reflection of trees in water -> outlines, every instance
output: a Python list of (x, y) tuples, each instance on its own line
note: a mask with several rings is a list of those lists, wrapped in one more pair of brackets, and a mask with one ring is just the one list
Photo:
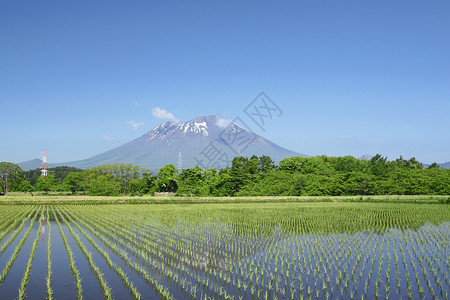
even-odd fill
[[(248, 233), (244, 234), (236, 234), (232, 225), (224, 224), (220, 222), (195, 224), (179, 222), (169, 227), (162, 224), (156, 218), (151, 225), (144, 226), (140, 225), (135, 227), (136, 239), (147, 239), (152, 243), (156, 243), (167, 250), (166, 255), (173, 259), (178, 260), (187, 265), (192, 266), (196, 269), (211, 270), (219, 272), (234, 269), (239, 261), (249, 258), (256, 255), (265, 249), (275, 244), (286, 235), (278, 228), (271, 228), (271, 234), (266, 233), (257, 235)], [(142, 230), (145, 226), (146, 230)]]
[[(298, 280), (306, 286), (326, 285), (320, 293), (321, 298), (331, 291), (330, 285), (335, 282), (341, 272), (344, 276), (338, 285), (342, 286), (352, 281), (348, 274), (364, 274), (371, 268), (370, 264), (376, 263), (377, 270), (381, 254), (385, 260), (388, 253), (394, 258), (394, 251), (399, 258), (403, 254), (420, 256), (421, 237), (438, 235), (441, 242), (445, 237), (441, 234), (448, 232), (448, 223), (443, 223), (438, 226), (428, 222), (418, 229), (405, 228), (401, 229), (391, 228), (384, 230), (363, 230), (352, 233), (313, 233), (291, 234), (282, 230), (280, 226), (275, 226), (261, 234), (244, 233), (231, 225), (220, 222), (208, 222), (194, 224), (179, 222), (169, 227), (156, 220), (150, 226), (154, 240), (162, 248), (166, 249), (165, 254), (171, 260), (177, 261), (191, 270), (200, 274), (212, 274), (211, 278), (216, 279), (224, 274), (230, 278), (247, 278), (243, 282), (261, 274), (270, 274), (270, 284), (292, 287), (294, 291), (300, 288)], [(440, 273), (444, 257), (436, 256), (436, 249), (429, 246), (433, 243), (425, 243), (424, 253), (429, 252)], [(352, 284), (352, 290), (363, 293), (366, 281)], [(287, 289), (277, 289), (278, 297), (289, 295)], [(407, 243), (408, 250), (401, 250), (400, 243)], [(264, 287), (269, 286), (269, 278), (264, 276)], [(381, 275), (385, 274), (387, 270), (382, 263)], [(428, 273), (432, 272), (431, 268), (421, 266)], [(177, 273), (175, 264), (168, 268)], [(345, 290), (345, 297), (350, 297), (350, 292)], [(142, 229), (141, 225), (134, 229)]]
[(353, 233), (366, 230), (381, 232), (385, 232), (391, 228), (404, 228), (417, 229), (427, 222), (439, 223), (448, 221), (448, 214), (443, 211), (430, 210), (428, 206), (403, 204), (391, 205), (372, 203), (362, 205), (343, 203), (321, 203), (309, 206), (302, 206), (288, 203), (273, 207), (242, 205), (242, 210), (238, 207), (230, 209), (226, 208), (203, 208), (199, 206), (168, 210), (163, 209), (146, 218), (156, 218), (164, 225), (171, 227), (180, 222), (199, 225), (206, 222), (219, 222), (230, 225), (236, 235), (271, 235), (274, 228), (278, 228), (283, 232), (292, 234), (315, 233)]

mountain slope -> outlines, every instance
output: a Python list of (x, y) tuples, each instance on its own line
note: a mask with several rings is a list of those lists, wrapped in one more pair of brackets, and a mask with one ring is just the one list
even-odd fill
[(167, 122), (156, 127), (144, 135), (130, 142), (113, 149), (84, 160), (54, 164), (48, 164), (52, 167), (60, 165), (72, 166), (80, 168), (88, 168), (99, 165), (117, 163), (129, 163), (153, 170), (158, 170), (165, 165), (170, 163), (177, 166), (179, 152), (182, 154), (182, 168), (190, 168), (197, 165), (208, 168), (220, 168), (230, 165), (231, 160), (239, 154), (248, 157), (254, 154), (258, 156), (268, 155), (277, 163), (284, 158), (302, 154), (283, 148), (243, 128), (237, 124), (218, 115), (198, 117), (190, 121), (177, 123)]
[(441, 169), (442, 168), (445, 168), (450, 169), (450, 160), (449, 162), (443, 163), (439, 165)]
[(42, 160), (37, 158), (35, 159), (19, 163), (18, 164), (21, 169), (25, 171), (31, 170), (34, 169), (41, 168), (42, 164)]

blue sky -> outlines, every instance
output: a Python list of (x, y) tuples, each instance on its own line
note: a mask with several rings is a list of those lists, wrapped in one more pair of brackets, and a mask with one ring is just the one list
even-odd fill
[(0, 161), (19, 162), (39, 157), (43, 148), (47, 148), (49, 162), (62, 162), (86, 158), (120, 145), (140, 136), (165, 120), (157, 118), (151, 111), (157, 108), (163, 109), (179, 120), (186, 121), (200, 115), (220, 114), (231, 119), (239, 117), (248, 122), (243, 110), (262, 90), (282, 109), (283, 114), (267, 123), (266, 132), (253, 128), (258, 133), (283, 147), (309, 155), (356, 156), (382, 154), (391, 159), (413, 156), (425, 163), (450, 161), (450, 32), (450, 1), (343, 1), (38, 1), (1, 1), (0, 6), (0, 106), (2, 129), (0, 147)]

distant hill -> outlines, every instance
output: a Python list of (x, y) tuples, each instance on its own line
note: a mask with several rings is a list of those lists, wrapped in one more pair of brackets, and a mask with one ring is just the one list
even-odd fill
[[(226, 166), (226, 162), (231, 160), (238, 155), (249, 157), (253, 155), (268, 155), (277, 163), (285, 157), (299, 156), (307, 156), (302, 154), (283, 148), (260, 136), (249, 131), (237, 124), (218, 115), (198, 117), (187, 122), (167, 122), (161, 124), (137, 139), (113, 149), (84, 160), (52, 164), (48, 167), (63, 166), (71, 166), (84, 169), (104, 164), (123, 163), (128, 163), (150, 169), (155, 171), (168, 164), (178, 165), (178, 156), (181, 151), (183, 169), (197, 166), (211, 168), (218, 168)], [(37, 159), (19, 164), (25, 170), (38, 168), (41, 161)]]
[(440, 168), (445, 168), (450, 169), (450, 161), (445, 163), (439, 164)]
[(42, 160), (37, 158), (35, 159), (19, 163), (18, 165), (24, 170), (26, 171), (36, 169), (41, 167), (42, 161)]

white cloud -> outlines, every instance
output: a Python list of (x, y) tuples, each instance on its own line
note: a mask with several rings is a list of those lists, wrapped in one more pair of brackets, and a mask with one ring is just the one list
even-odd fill
[(134, 106), (138, 107), (138, 106), (142, 105), (136, 100), (133, 100), (133, 102)]
[(221, 128), (225, 128), (230, 124), (230, 120), (223, 118), (219, 118), (218, 120), (217, 118), (216, 125)]
[(132, 120), (128, 121), (125, 122), (125, 123), (133, 127), (131, 128), (134, 130), (136, 130), (141, 126), (145, 125), (145, 122), (136, 122)]
[(169, 120), (173, 122), (179, 122), (179, 121), (172, 113), (168, 112), (164, 109), (162, 109), (158, 107), (154, 108), (152, 108), (152, 112), (153, 116), (159, 119), (164, 119)]
[(114, 141), (115, 139), (115, 137), (111, 135), (106, 135), (102, 136), (103, 139), (107, 141)]

